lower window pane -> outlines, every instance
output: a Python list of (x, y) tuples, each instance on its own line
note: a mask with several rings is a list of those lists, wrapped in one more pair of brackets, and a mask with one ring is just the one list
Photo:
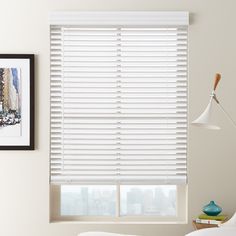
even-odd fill
[(116, 207), (116, 186), (86, 186), (62, 185), (61, 188), (61, 215), (64, 216), (114, 216)]
[(150, 216), (177, 216), (176, 205), (176, 199), (177, 193), (176, 195), (177, 190), (176, 186), (165, 185), (155, 186), (154, 185), (150, 186), (132, 186), (121, 186), (120, 190), (121, 202), (121, 215), (125, 216), (128, 215), (133, 216), (131, 215)]

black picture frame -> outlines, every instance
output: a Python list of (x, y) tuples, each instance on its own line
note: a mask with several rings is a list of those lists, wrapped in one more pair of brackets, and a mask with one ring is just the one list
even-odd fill
[[(0, 122), (0, 135), (1, 133), (1, 128), (3, 131), (4, 128), (16, 125), (16, 121), (17, 119), (19, 129), (21, 130), (22, 136), (16, 137), (12, 137), (12, 144), (11, 141), (11, 137), (8, 136), (4, 138), (2, 131), (2, 135), (0, 138), (0, 150), (35, 150), (35, 105), (35, 73), (34, 69), (35, 63), (35, 58), (34, 54), (0, 54), (0, 70), (2, 70), (4, 75), (4, 69), (16, 69), (16, 65), (18, 66), (18, 70), (24, 71), (21, 73), (20, 79), (17, 79), (17, 84), (21, 83), (21, 88), (18, 87), (18, 94), (21, 94), (21, 99), (16, 100), (21, 102), (25, 104), (24, 109), (22, 104), (22, 113), (15, 110), (11, 109), (11, 113), (13, 117), (7, 124), (4, 120), (8, 119), (6, 115), (9, 115), (9, 106), (7, 112), (5, 111), (3, 99), (4, 96), (2, 84), (4, 85), (3, 75), (0, 74), (0, 115), (1, 113)], [(27, 122), (22, 122), (22, 117), (26, 118)], [(22, 74), (24, 74), (27, 79), (25, 82)], [(26, 97), (23, 93), (27, 93)], [(17, 105), (19, 108), (19, 103), (18, 101)], [(15, 123), (11, 125), (9, 122)], [(18, 65), (23, 65), (22, 68)], [(13, 81), (12, 84), (16, 86)], [(3, 66), (7, 64), (7, 67)], [(18, 118), (15, 118), (17, 114)], [(16, 142), (19, 140), (19, 143)], [(19, 91), (20, 89), (21, 93)]]

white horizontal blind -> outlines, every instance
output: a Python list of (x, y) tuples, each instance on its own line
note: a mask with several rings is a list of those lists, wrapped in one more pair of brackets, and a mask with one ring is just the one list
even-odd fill
[(148, 183), (177, 184), (186, 182), (187, 121), (187, 26), (149, 27), (101, 27), (51, 26), (51, 183), (65, 183), (69, 182), (80, 183)]

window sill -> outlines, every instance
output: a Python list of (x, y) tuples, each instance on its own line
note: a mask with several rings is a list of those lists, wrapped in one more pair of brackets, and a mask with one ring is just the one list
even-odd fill
[(175, 225), (179, 224), (183, 225), (184, 224), (188, 224), (187, 220), (181, 221), (67, 221), (53, 220), (49, 222), (52, 224), (118, 224), (116, 225), (125, 224), (135, 224), (133, 225), (140, 224), (158, 225), (167, 225), (167, 224), (171, 225)]

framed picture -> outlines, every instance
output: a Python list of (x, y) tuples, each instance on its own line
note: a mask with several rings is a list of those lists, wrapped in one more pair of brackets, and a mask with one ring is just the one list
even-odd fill
[(0, 150), (34, 150), (34, 54), (0, 54)]

